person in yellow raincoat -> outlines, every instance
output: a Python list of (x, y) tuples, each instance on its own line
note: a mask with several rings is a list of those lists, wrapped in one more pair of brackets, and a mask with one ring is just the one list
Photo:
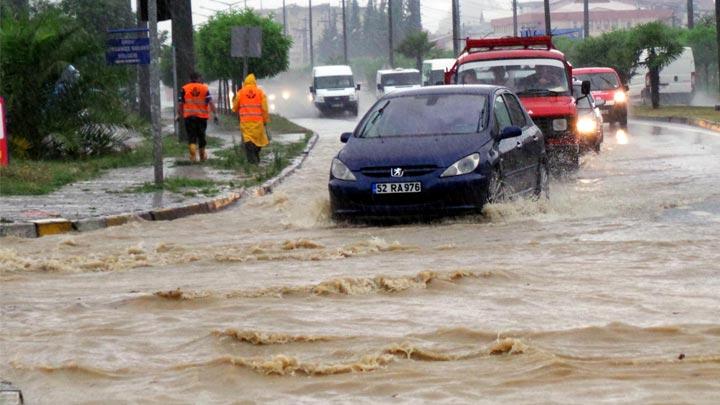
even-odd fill
[(237, 93), (233, 101), (232, 111), (238, 113), (244, 146), (248, 162), (258, 164), (260, 160), (259, 156), (261, 148), (267, 146), (269, 142), (265, 127), (269, 120), (269, 111), (266, 96), (262, 90), (257, 86), (254, 74), (250, 74), (245, 78), (243, 86)]

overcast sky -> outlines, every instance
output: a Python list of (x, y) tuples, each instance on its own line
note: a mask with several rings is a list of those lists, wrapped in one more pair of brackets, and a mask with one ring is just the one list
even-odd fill
[[(192, 0), (193, 8), (193, 24), (200, 24), (207, 20), (207, 16), (212, 15), (214, 10), (226, 10), (231, 4), (236, 8), (242, 8), (246, 2), (247, 6), (255, 9), (266, 8), (274, 9), (282, 7), (282, 0)], [(508, 15), (511, 0), (461, 0), (461, 14), (468, 18), (479, 18), (480, 12), (484, 12), (486, 18), (493, 18)], [(424, 28), (434, 33), (443, 20), (449, 20), (451, 11), (451, 0), (422, 0), (422, 21)], [(322, 4), (341, 5), (341, 0), (312, 0), (313, 6)], [(308, 0), (286, 0), (286, 5), (293, 4), (307, 6)], [(358, 0), (361, 7), (366, 4), (368, 0)]]

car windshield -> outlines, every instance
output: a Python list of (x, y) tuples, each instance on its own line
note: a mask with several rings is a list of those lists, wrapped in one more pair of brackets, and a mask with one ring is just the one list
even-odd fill
[(391, 98), (378, 102), (366, 116), (360, 125), (361, 129), (358, 136), (362, 138), (369, 138), (416, 135), (471, 134), (479, 132), (483, 127), (484, 112), (486, 111), (487, 97), (483, 95), (463, 94), (424, 94), (422, 95), (411, 95)]
[(591, 88), (593, 91), (598, 90), (612, 90), (616, 89), (620, 87), (617, 78), (615, 74), (605, 72), (607, 73), (602, 73), (582, 74), (575, 76), (577, 80), (584, 81), (591, 81)]
[(352, 76), (324, 76), (320, 77), (315, 77), (315, 89), (326, 89), (347, 88), (354, 87), (353, 78)]
[(393, 73), (383, 74), (381, 80), (381, 84), (385, 86), (393, 86), (416, 85), (420, 85), (420, 76), (419, 72), (404, 72), (402, 73)]
[(474, 61), (463, 64), (459, 68), (457, 82), (461, 84), (485, 84), (505, 86), (522, 96), (570, 95), (568, 79), (563, 61), (552, 59), (504, 59), (500, 60)]

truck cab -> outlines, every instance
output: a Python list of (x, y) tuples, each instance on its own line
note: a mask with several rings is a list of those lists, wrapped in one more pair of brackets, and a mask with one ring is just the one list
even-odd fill
[(376, 94), (377, 98), (381, 98), (384, 95), (400, 89), (419, 88), (421, 85), (420, 71), (413, 69), (395, 68), (397, 69), (383, 70), (378, 70), (376, 74), (377, 91)]
[[(576, 127), (578, 114), (572, 84), (572, 68), (560, 51), (554, 48), (551, 37), (547, 36), (523, 37), (480, 39), (468, 39), (463, 53), (459, 56), (454, 65), (445, 75), (445, 83), (450, 84), (488, 84), (504, 86), (515, 92), (535, 123), (543, 132), (551, 165), (575, 170), (579, 167), (580, 137)], [(584, 87), (589, 91), (589, 84)]]
[(358, 110), (360, 84), (355, 84), (353, 73), (349, 65), (331, 65), (329, 66), (318, 66), (313, 68), (312, 75), (312, 84), (309, 88), (312, 100), (316, 108), (323, 114), (328, 114), (334, 111), (338, 112), (349, 111), (352, 115), (357, 116)]

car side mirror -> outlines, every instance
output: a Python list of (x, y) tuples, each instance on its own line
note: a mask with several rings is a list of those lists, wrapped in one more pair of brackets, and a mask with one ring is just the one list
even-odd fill
[(520, 127), (514, 126), (508, 126), (503, 129), (500, 134), (499, 138), (500, 140), (505, 139), (518, 137), (518, 136), (522, 135), (522, 130)]
[(586, 81), (582, 81), (581, 89), (581, 93), (584, 95), (586, 95), (590, 94), (591, 90), (591, 82), (588, 80), (584, 80)]
[(340, 137), (340, 141), (343, 143), (347, 143), (347, 142), (352, 136), (352, 132), (344, 132), (346, 133), (342, 133)]
[(361, 84), (357, 83), (359, 84), (356, 84), (355, 89), (358, 91), (362, 90), (361, 89)]
[(377, 84), (377, 88), (379, 91), (383, 91), (384, 87), (382, 84)]
[(314, 94), (315, 92), (315, 88), (312, 86), (310, 86), (309, 89), (310, 93)]

